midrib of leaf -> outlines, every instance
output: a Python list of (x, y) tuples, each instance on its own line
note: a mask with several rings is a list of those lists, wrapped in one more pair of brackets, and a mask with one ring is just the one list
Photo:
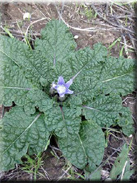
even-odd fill
[[(57, 30), (58, 32), (57, 24), (55, 24), (55, 51), (53, 48), (54, 52), (54, 57), (53, 64), (55, 67), (56, 63), (57, 49)], [(58, 44), (61, 45), (61, 44), (64, 40), (66, 35), (64, 34), (63, 38), (62, 38)], [(66, 47), (67, 47), (67, 46), (66, 45)]]
[(118, 76), (117, 76), (113, 78), (112, 78), (102, 81), (102, 83), (108, 82), (112, 80), (114, 80), (121, 77), (125, 76), (129, 73), (125, 74), (122, 75)]
[(57, 30), (57, 25), (55, 23), (55, 38), (54, 36), (55, 40), (54, 46), (55, 45), (53, 49), (53, 47), (49, 41), (48, 39), (48, 42), (54, 53), (52, 54), (54, 55), (52, 59), (53, 59), (53, 66), (57, 65), (56, 64), (56, 48), (57, 50), (56, 46), (57, 42), (57, 37), (56, 39), (57, 35), (57, 32), (56, 34)]
[[(90, 53), (87, 53), (87, 58), (86, 56), (87, 60), (86, 63), (83, 65), (75, 75), (75, 76), (78, 75), (76, 76), (80, 75), (80, 72), (81, 74), (83, 70), (89, 63), (88, 54)], [(91, 60), (93, 60), (95, 57), (97, 53), (94, 52), (93, 56)], [(101, 48), (101, 46), (98, 51), (99, 52)], [(77, 57), (76, 55), (76, 59), (79, 60)], [(90, 90), (89, 89), (89, 91), (90, 91)]]
[[(102, 81), (99, 81), (103, 83), (108, 82), (112, 80), (119, 79), (117, 78), (123, 77), (131, 73), (126, 73), (128, 74), (122, 74), (124, 75), (117, 76), (113, 78)], [(78, 95), (84, 93), (85, 91), (80, 91), (80, 92), (72, 94), (73, 95)], [(91, 89), (85, 90), (88, 91), (90, 91), (94, 89), (92, 87)]]
[(98, 109), (87, 106), (83, 106), (83, 108), (90, 109), (91, 110), (95, 110), (100, 112), (104, 112), (105, 111), (98, 110)]
[[(67, 132), (67, 127), (64, 114), (63, 109), (60, 107), (61, 112), (62, 116), (62, 121), (64, 122), (66, 130)], [(68, 132), (67, 135), (68, 137)]]
[[(86, 65), (82, 65), (84, 66), (78, 71), (81, 72), (79, 71), (84, 69), (83, 68), (87, 66), (89, 62), (89, 61), (88, 57), (89, 53), (87, 53), (87, 58), (86, 56), (87, 60), (88, 61), (84, 64)], [(97, 54), (100, 52), (101, 46), (98, 51), (96, 52), (98, 53), (95, 52), (94, 50), (93, 56), (91, 60), (93, 60), (95, 58), (96, 54)]]
[(81, 139), (79, 134), (77, 134), (79, 140), (84, 153), (86, 158), (88, 159), (85, 149), (83, 145), (83, 143)]
[(35, 122), (35, 120), (36, 122), (39, 117), (40, 117), (41, 113), (39, 113), (36, 117), (31, 123), (19, 136), (6, 148), (2, 154), (4, 154), (16, 141), (29, 129)]
[(10, 89), (23, 90), (32, 90), (36, 88), (28, 88), (16, 87), (4, 87), (0, 86), (0, 88), (6, 89)]
[(1, 50), (0, 51), (1, 52), (5, 55), (11, 60), (18, 66), (19, 66), (16, 60), (14, 60), (7, 55), (6, 53)]
[[(54, 53), (52, 54), (55, 56), (52, 57), (53, 61), (53, 67), (54, 65), (54, 59), (56, 59), (56, 56), (55, 51), (52, 45), (49, 40), (50, 39), (44, 39), (44, 41), (47, 41), (49, 46), (50, 48), (51, 46), (51, 50), (52, 49)], [(51, 54), (51, 56), (52, 56), (52, 55)]]
[[(18, 63), (17, 64), (17, 60), (13, 60), (13, 59), (8, 56), (10, 55), (8, 55), (4, 52), (1, 50), (0, 51), (10, 59), (19, 67), (20, 67)], [(36, 67), (35, 68), (34, 64), (31, 63), (33, 62), (29, 62), (31, 65), (39, 75), (43, 77), (40, 72), (41, 71), (38, 71)]]
[[(104, 113), (102, 112), (107, 113), (105, 112), (110, 113), (110, 111), (106, 111), (94, 108), (88, 106), (84, 106), (82, 107), (90, 110), (92, 110), (97, 111), (102, 113)], [(100, 106), (101, 106), (101, 105), (100, 104)]]
[(45, 76), (41, 74), (41, 70), (40, 72), (30, 60), (29, 62), (33, 69), (35, 69), (35, 70), (38, 74), (40, 77), (44, 77)]

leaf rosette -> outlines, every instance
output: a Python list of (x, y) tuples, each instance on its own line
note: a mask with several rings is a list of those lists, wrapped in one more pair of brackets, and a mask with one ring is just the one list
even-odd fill
[(50, 135), (54, 134), (57, 137), (60, 148), (67, 159), (79, 168), (88, 168), (89, 171), (93, 171), (102, 161), (105, 144), (104, 135), (102, 131), (102, 127), (108, 127), (117, 125), (121, 126), (124, 134), (129, 135), (133, 132), (133, 123), (129, 109), (122, 107), (120, 96), (128, 94), (134, 90), (134, 60), (131, 59), (108, 57), (107, 50), (103, 45), (99, 43), (94, 45), (92, 49), (88, 47), (76, 51), (76, 44), (68, 28), (61, 21), (55, 20), (51, 20), (41, 32), (41, 38), (36, 38), (33, 51), (24, 43), (14, 38), (10, 38), (5, 36), (0, 36), (0, 99), (0, 103), (5, 106), (11, 106), (14, 101), (15, 106), (7, 113), (1, 121), (0, 136), (0, 166), (2, 170), (7, 170), (14, 167), (14, 164), (21, 162), (20, 158), (28, 152), (31, 154), (45, 150), (46, 145), (48, 142)]

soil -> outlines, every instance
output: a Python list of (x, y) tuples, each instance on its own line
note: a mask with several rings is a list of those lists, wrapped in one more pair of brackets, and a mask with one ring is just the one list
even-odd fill
[[(80, 4), (74, 3), (69, 4), (67, 3), (62, 6), (62, 3), (55, 4), (49, 3), (45, 4), (39, 3), (21, 3), (16, 2), (12, 3), (0, 3), (2, 27), (8, 27), (12, 35), (21, 40), (24, 38), (24, 34), (31, 23), (34, 22), (28, 32), (31, 36), (33, 42), (37, 35), (39, 38), (41, 29), (44, 28), (47, 22), (52, 19), (60, 19), (58, 11), (62, 11), (62, 16), (64, 20), (70, 27), (70, 29), (77, 43), (77, 49), (84, 48), (85, 46), (89, 46), (92, 48), (93, 44), (100, 42), (108, 47), (117, 39), (121, 36), (121, 43), (116, 43), (110, 51), (112, 56), (118, 57), (124, 43), (122, 39), (122, 34), (126, 35), (126, 40), (129, 46), (132, 47), (133, 42), (130, 38), (126, 32), (111, 25), (98, 15), (99, 16), (95, 16), (95, 12), (91, 9), (90, 2), (87, 6), (83, 3)], [(49, 147), (47, 151), (43, 152), (43, 166), (39, 170), (39, 175), (37, 175), (37, 179), (42, 180), (60, 180), (60, 176), (64, 180), (72, 176), (68, 173), (63, 172), (69, 167), (65, 167), (66, 161), (62, 156), (60, 152), (58, 155), (58, 150), (55, 150), (56, 156), (51, 153), (53, 149), (57, 145), (53, 145)], [(111, 132), (113, 133), (108, 137), (108, 146), (105, 150), (103, 162), (115, 151), (113, 150), (122, 146), (126, 142), (130, 142), (130, 138), (126, 138), (121, 134), (115, 133)], [(0, 178), (5, 181), (12, 180), (32, 180), (33, 178), (32, 174), (24, 172), (21, 165), (18, 165), (15, 169), (0, 174)], [(106, 179), (112, 167), (114, 160), (118, 153), (115, 153), (107, 164), (106, 163), (103, 167), (102, 179)], [(107, 15), (108, 20), (110, 20), (110, 9), (109, 4), (97, 4), (93, 4), (100, 13), (106, 12), (103, 14)], [(129, 106), (135, 118), (136, 118), (136, 114), (134, 109), (135, 103), (135, 98), (132, 93), (129, 98), (128, 97), (123, 105)], [(127, 52), (125, 48), (122, 55), (129, 58), (135, 58), (134, 52)], [(23, 20), (23, 14), (28, 11), (31, 15), (31, 20)], [(120, 16), (123, 10), (116, 9), (117, 6), (112, 7), (115, 13)], [(74, 171), (74, 172), (78, 172), (83, 173), (83, 171), (76, 168), (72, 166)], [(84, 31), (83, 29), (91, 28), (95, 29), (92, 31)], [(133, 22), (129, 20), (126, 24), (130, 26)], [(0, 107), (0, 116), (2, 119), (2, 107)], [(2, 28), (0, 33), (5, 34)], [(79, 178), (75, 173), (75, 178)], [(40, 19), (45, 18), (44, 21)], [(5, 111), (10, 109), (8, 107)], [(115, 23), (114, 21), (110, 21)]]

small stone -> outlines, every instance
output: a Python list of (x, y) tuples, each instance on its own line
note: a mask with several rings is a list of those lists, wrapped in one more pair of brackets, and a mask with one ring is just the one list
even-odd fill
[(78, 37), (80, 36), (76, 35), (75, 34), (74, 39), (78, 39)]
[(25, 14), (24, 12), (23, 19), (23, 20), (28, 19), (32, 18), (31, 17), (31, 14), (27, 12)]

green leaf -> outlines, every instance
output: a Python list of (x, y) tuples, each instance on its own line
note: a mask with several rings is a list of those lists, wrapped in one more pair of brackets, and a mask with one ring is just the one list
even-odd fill
[(29, 52), (30, 51), (28, 46), (23, 42), (18, 40), (19, 39), (13, 38), (12, 39), (9, 37), (0, 35), (0, 63), (7, 64), (8, 62), (12, 62), (19, 66), (20, 62), (21, 63), (23, 64), (25, 60), (24, 61), (25, 57)]
[(98, 95), (96, 94), (100, 93), (100, 90), (98, 86), (100, 84), (98, 84), (100, 76), (101, 70), (103, 66), (104, 61), (107, 56), (107, 51), (105, 47), (103, 45), (99, 44), (95, 44), (92, 51), (89, 47), (82, 49), (78, 50), (75, 54), (70, 55), (70, 57), (67, 62), (69, 62), (69, 66), (70, 64), (71, 66), (70, 78), (74, 76), (78, 73), (79, 73), (77, 77), (75, 78), (72, 86), (72, 90), (74, 90), (74, 94), (79, 96), (81, 97), (83, 102), (85, 102), (91, 100), (93, 96)]
[(101, 82), (101, 84), (100, 85), (105, 94), (106, 93), (111, 93), (125, 95), (132, 92), (134, 89), (134, 70), (135, 60), (131, 59), (127, 59), (123, 57), (116, 58), (112, 57), (109, 57), (108, 59), (107, 57), (104, 67), (102, 68), (102, 72), (100, 80)]
[(126, 161), (128, 161), (128, 155), (129, 149), (125, 144), (122, 148), (122, 150), (119, 155), (115, 161), (115, 162), (110, 173), (110, 177), (112, 180), (116, 180), (118, 175), (120, 175), (122, 173), (123, 169), (127, 163)]
[(25, 113), (21, 107), (13, 107), (10, 112), (6, 113), (6, 114), (2, 120), (1, 124), (2, 128), (0, 131), (0, 155), (1, 153), (0, 160), (0, 169), (3, 170), (7, 170), (13, 168), (15, 163), (21, 163), (21, 157), (26, 154), (28, 148), (30, 154), (37, 153), (43, 151), (47, 142), (48, 142), (49, 134), (46, 125), (44, 121), (43, 114), (38, 113), (34, 115), (30, 116)]
[(70, 67), (66, 60), (70, 54), (74, 52), (76, 47), (76, 44), (73, 38), (73, 36), (69, 31), (68, 27), (61, 21), (55, 20), (48, 22), (44, 29), (42, 29), (41, 34), (41, 38), (39, 39), (37, 38), (35, 42), (35, 49), (26, 56), (27, 58), (22, 66), (25, 70), (28, 78), (37, 82), (41, 82), (45, 80), (49, 83), (53, 82), (55, 80), (57, 81), (59, 75), (63, 74), (68, 72)]
[(69, 135), (68, 133), (67, 137), (63, 138), (58, 138), (58, 140), (59, 146), (64, 155), (72, 164), (81, 169), (85, 168), (86, 166), (88, 169), (88, 171), (92, 171), (96, 169), (99, 164), (101, 163), (103, 156), (104, 152), (105, 142), (104, 135), (100, 127), (92, 121), (87, 122), (85, 121), (84, 121), (81, 126), (81, 128), (79, 134), (75, 135)]
[(24, 73), (19, 67), (9, 61), (9, 63), (5, 64), (3, 70), (3, 71), (0, 76), (0, 88), (2, 92), (1, 91), (0, 99), (0, 103), (5, 105), (6, 106), (11, 106), (13, 101), (18, 105), (21, 106), (23, 106), (25, 102), (26, 98), (26, 96), (29, 91), (34, 89), (33, 85), (25, 78)]
[(124, 180), (125, 181), (130, 180), (131, 175), (135, 172), (134, 171), (133, 168), (131, 171), (130, 167), (131, 168), (130, 164), (130, 160), (128, 160), (126, 164), (125, 170), (122, 178), (121, 177), (122, 182)]
[(92, 172), (85, 171), (85, 175), (84, 173), (85, 177), (85, 179), (88, 180), (94, 181), (92, 180), (96, 181), (97, 180), (101, 180), (101, 168), (98, 169), (98, 167), (96, 170), (91, 173)]
[(31, 92), (27, 93), (26, 98), (26, 102), (24, 108), (26, 113), (29, 114), (34, 114), (36, 112), (36, 108), (39, 109), (40, 112), (44, 112), (53, 107), (53, 103), (52, 99), (49, 98), (49, 97), (44, 91), (40, 90), (36, 89), (38, 90), (32, 90)]
[(36, 39), (35, 44), (35, 48), (41, 55), (42, 53), (43, 58), (48, 58), (49, 62), (53, 65), (52, 66), (57, 64), (61, 59), (62, 63), (65, 62), (66, 59), (69, 54), (74, 51), (76, 47), (76, 43), (74, 40), (72, 33), (70, 33), (69, 28), (61, 21), (55, 20), (53, 20), (49, 22), (43, 30), (42, 28), (41, 35), (41, 39)]
[(122, 127), (122, 132), (127, 136), (129, 136), (134, 133), (134, 126), (133, 128), (134, 123), (131, 115), (131, 111), (128, 109), (130, 108), (124, 107), (121, 109), (120, 116), (120, 117), (117, 123), (118, 125)]
[(25, 55), (28, 50), (27, 51), (27, 46), (23, 43), (22, 42), (15, 39), (11, 39), (5, 36), (0, 36), (0, 64), (1, 68), (0, 77), (0, 104), (4, 104), (6, 106), (11, 106), (13, 101), (18, 105), (21, 106), (23, 106), (25, 102), (26, 96), (27, 93), (35, 88), (36, 88), (25, 76), (25, 72), (20, 68), (18, 64), (18, 59), (23, 65), (24, 60), (26, 59)]
[[(35, 61), (32, 59), (34, 59), (33, 56), (34, 51), (30, 49), (29, 48), (25, 43), (13, 38), (14, 39), (10, 39), (9, 37), (4, 36), (0, 36), (0, 57), (1, 59), (0, 63), (3, 63), (1, 64), (6, 65), (12, 62), (14, 64), (22, 69), (22, 71), (25, 71), (23, 75), (27, 77), (27, 80), (29, 77), (29, 81), (36, 87), (40, 87), (39, 79), (43, 76), (40, 69), (38, 67), (41, 61), (38, 55), (35, 55)], [(5, 71), (4, 72), (5, 74)]]
[(45, 112), (44, 111), (45, 117), (45, 122), (47, 126), (49, 131), (51, 132), (55, 132), (56, 135), (60, 137), (64, 137), (67, 136), (68, 133), (72, 135), (75, 134), (77, 134), (79, 131), (81, 119), (80, 117), (81, 111), (77, 109), (69, 108), (65, 106), (61, 107), (57, 105), (56, 105), (52, 108), (50, 109)]
[[(107, 56), (106, 48), (100, 44), (95, 44), (93, 50), (86, 48), (79, 50), (74, 54), (70, 55), (70, 57), (68, 60), (70, 66), (71, 64), (71, 69), (74, 77), (77, 73), (79, 73), (77, 77), (75, 79), (72, 86), (72, 90), (74, 90), (74, 95), (78, 95), (82, 98), (83, 102), (86, 102), (103, 93), (104, 94), (112, 93), (120, 95), (125, 95), (133, 91), (134, 89), (134, 60), (128, 59), (121, 57), (120, 58), (108, 57)], [(71, 76), (69, 77), (72, 77), (72, 73)]]
[[(133, 121), (131, 117), (129, 108), (126, 108), (122, 107), (121, 98), (120, 96), (110, 94), (112, 95), (106, 95), (108, 96), (102, 95), (98, 96), (98, 98), (96, 98), (92, 101), (88, 103), (89, 104), (83, 106), (83, 114), (85, 115), (86, 119), (91, 119), (96, 122), (99, 126), (104, 127), (109, 127), (109, 126), (118, 124), (120, 126), (125, 128), (124, 132), (127, 136), (127, 134), (131, 134), (133, 131), (133, 126), (132, 128), (133, 122)], [(127, 129), (129, 131), (126, 131), (126, 127)]]

